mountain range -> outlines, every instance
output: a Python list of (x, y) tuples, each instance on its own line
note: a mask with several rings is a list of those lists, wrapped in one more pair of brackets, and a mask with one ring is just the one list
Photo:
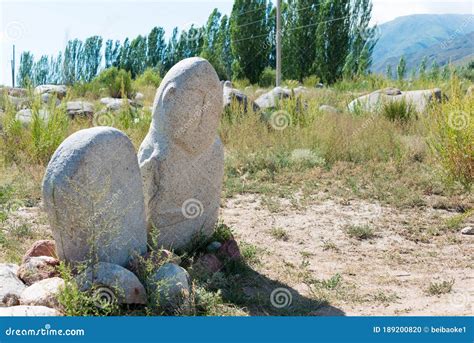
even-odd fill
[(383, 24), (378, 27), (379, 39), (373, 53), (372, 72), (384, 73), (388, 65), (395, 69), (401, 57), (405, 56), (408, 70), (418, 67), (424, 57), (428, 57), (428, 68), (434, 60), (441, 66), (450, 62), (456, 65), (465, 64), (474, 59), (474, 15), (443, 14), (441, 15), (423, 14), (399, 17), (392, 21)]

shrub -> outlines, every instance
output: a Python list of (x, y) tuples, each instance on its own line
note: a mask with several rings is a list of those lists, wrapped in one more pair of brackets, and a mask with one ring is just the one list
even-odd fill
[(262, 72), (260, 77), (259, 84), (262, 87), (270, 87), (275, 85), (276, 81), (276, 71), (270, 67), (266, 67)]
[(310, 88), (314, 88), (320, 81), (319, 77), (318, 77), (314, 75), (310, 75), (312, 76), (305, 77), (303, 80), (303, 85)]
[(391, 101), (383, 103), (381, 110), (383, 116), (392, 121), (396, 121), (405, 122), (409, 121), (412, 118), (416, 118), (417, 114), (416, 110), (413, 104), (404, 100), (398, 101)]
[(44, 119), (40, 114), (40, 108), (37, 106), (33, 106), (32, 112), (31, 135), (32, 142), (31, 146), (32, 150), (32, 156), (41, 164), (46, 165), (54, 152), (61, 143), (66, 138), (68, 131), (69, 121), (64, 104), (58, 107), (55, 104), (55, 99), (54, 97), (47, 108), (42, 110), (50, 114)]
[(153, 68), (147, 68), (144, 72), (144, 73), (140, 75), (136, 78), (134, 82), (136, 87), (141, 87), (152, 86), (156, 88), (159, 87), (160, 84), (162, 80), (160, 76), (159, 71)]
[(440, 295), (450, 293), (454, 284), (454, 279), (449, 281), (435, 282), (431, 282), (427, 290), (425, 291), (430, 295)]
[(291, 89), (297, 88), (300, 84), (299, 81), (295, 80), (285, 80), (284, 83), (284, 85)]
[(118, 98), (125, 96), (129, 98), (133, 95), (132, 86), (131, 73), (124, 70), (118, 69), (115, 67), (111, 67), (101, 72), (94, 80), (94, 82), (108, 89), (108, 92), (111, 97)]
[(360, 240), (365, 240), (370, 239), (375, 237), (374, 229), (367, 225), (357, 226), (359, 225), (351, 225), (346, 228), (346, 230), (347, 234), (351, 237)]
[(236, 79), (232, 80), (232, 83), (234, 87), (239, 89), (243, 89), (251, 85), (250, 81), (248, 79), (244, 78), (245, 79)]
[(463, 95), (460, 85), (457, 81), (453, 81), (450, 100), (439, 105), (433, 108), (427, 123), (431, 128), (431, 136), (428, 141), (432, 151), (437, 161), (441, 166), (446, 178), (449, 182), (459, 182), (466, 190), (470, 190), (474, 181), (474, 97), (468, 97)]

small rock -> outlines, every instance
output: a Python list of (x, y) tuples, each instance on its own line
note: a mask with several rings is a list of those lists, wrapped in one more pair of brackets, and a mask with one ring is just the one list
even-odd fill
[(205, 254), (199, 258), (195, 264), (195, 268), (199, 271), (208, 274), (213, 274), (221, 270), (223, 266), (222, 262), (213, 254)]
[(255, 104), (261, 109), (275, 108), (278, 104), (279, 100), (291, 97), (292, 93), (288, 88), (276, 87), (274, 88), (268, 92), (262, 95), (255, 100)]
[(12, 96), (13, 97), (27, 97), (28, 95), (28, 90), (24, 88), (9, 88), (8, 91), (8, 95)]
[(139, 92), (137, 92), (134, 98), (135, 101), (139, 103), (139, 102), (143, 102), (144, 98), (144, 94), (143, 94)]
[(28, 259), (32, 258), (30, 257), (49, 256), (55, 258), (57, 258), (56, 251), (56, 245), (54, 241), (52, 240), (39, 240), (34, 243), (31, 248), (27, 251), (23, 257), (22, 262), (22, 263), (26, 263)]
[(340, 111), (334, 107), (329, 105), (322, 105), (319, 107), (319, 111), (322, 112), (334, 114), (340, 113)]
[(102, 104), (106, 105), (106, 109), (110, 111), (118, 111), (124, 106), (127, 101), (129, 106), (136, 106), (137, 104), (131, 100), (127, 99), (117, 98), (105, 97), (107, 98), (101, 98), (100, 101)]
[(241, 258), (241, 254), (237, 242), (233, 239), (225, 241), (218, 251), (219, 256), (223, 257), (225, 259), (235, 260), (239, 260)]
[[(20, 121), (24, 126), (28, 126), (33, 120), (33, 113), (31, 109), (22, 109), (16, 113), (16, 119)], [(38, 112), (38, 116), (43, 120), (47, 120), (49, 117), (49, 112), (45, 109), (40, 109)]]
[(28, 98), (24, 98), (12, 96), (9, 95), (8, 97), (8, 101), (18, 110), (28, 108), (26, 107), (31, 106), (31, 102)]
[(165, 308), (176, 308), (190, 295), (190, 279), (189, 275), (185, 269), (175, 264), (167, 263), (162, 266), (154, 273), (148, 286), (153, 290), (155, 295), (159, 296), (158, 303)]
[(213, 241), (207, 246), (206, 250), (211, 253), (215, 253), (216, 252), (220, 249), (222, 245), (221, 243), (217, 241)]
[(472, 85), (468, 87), (466, 94), (469, 98), (470, 97), (474, 95), (474, 85)]
[(40, 85), (35, 88), (34, 93), (39, 95), (46, 94), (56, 94), (59, 100), (66, 96), (67, 91), (67, 87), (64, 85)]
[(461, 230), (461, 234), (466, 235), (474, 235), (474, 227), (470, 226), (468, 226), (466, 227)]
[(294, 95), (299, 96), (297, 95), (303, 94), (308, 92), (308, 89), (306, 87), (302, 86), (299, 86), (293, 89), (293, 91)]
[(235, 102), (240, 105), (245, 112), (247, 113), (249, 101), (252, 106), (254, 112), (259, 110), (258, 106), (254, 103), (250, 101), (246, 95), (238, 89), (232, 88), (230, 81), (225, 81), (223, 87), (223, 102), (224, 108), (230, 108), (233, 102)]
[[(43, 93), (45, 94), (41, 94), (41, 99), (42, 103), (47, 104), (49, 104), (53, 95), (54, 94), (47, 93)], [(58, 98), (56, 98), (55, 103), (56, 106), (59, 106), (61, 102)]]
[(64, 280), (58, 277), (46, 279), (37, 282), (34, 284), (26, 288), (22, 293), (19, 300), (21, 305), (45, 306), (48, 307), (57, 308), (59, 304), (57, 297), (61, 288), (64, 287)]
[(38, 281), (54, 277), (60, 275), (56, 268), (61, 263), (58, 259), (48, 256), (39, 256), (37, 257), (32, 257), (22, 264), (17, 272), (17, 276), (27, 285), (31, 285)]
[(58, 311), (54, 309), (43, 306), (26, 306), (22, 305), (20, 306), (16, 306), (10, 307), (0, 308), (0, 317), (12, 317), (19, 316), (23, 317), (25, 316), (29, 317), (34, 316), (61, 316), (62, 314)]
[(5, 295), (2, 300), (1, 303), (8, 307), (20, 305), (19, 297), (17, 294), (11, 293), (9, 293)]
[(19, 268), (17, 265), (9, 264), (0, 264), (0, 306), (4, 306), (8, 304), (8, 300), (13, 296), (19, 297), (20, 295), (26, 287), (16, 274)]
[(119, 265), (105, 262), (100, 262), (86, 269), (86, 271), (77, 277), (77, 281), (80, 287), (81, 291), (93, 290), (95, 296), (107, 301), (117, 299), (120, 304), (146, 304), (147, 298), (145, 289), (135, 274), (124, 268)]
[(94, 113), (94, 106), (92, 103), (84, 101), (69, 101), (66, 105), (66, 113), (67, 113), (69, 117), (74, 118), (77, 116), (92, 117)]

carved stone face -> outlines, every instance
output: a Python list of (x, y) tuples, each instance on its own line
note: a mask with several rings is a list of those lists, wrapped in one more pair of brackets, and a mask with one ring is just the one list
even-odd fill
[(153, 112), (153, 124), (155, 129), (184, 150), (193, 155), (197, 154), (210, 146), (215, 140), (223, 105), (222, 104), (222, 89), (217, 74), (208, 61), (200, 58), (189, 58), (178, 63), (167, 73), (160, 86), (155, 97)]

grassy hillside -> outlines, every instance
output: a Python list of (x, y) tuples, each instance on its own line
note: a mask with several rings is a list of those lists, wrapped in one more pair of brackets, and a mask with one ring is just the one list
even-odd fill
[(429, 57), (437, 56), (438, 61), (447, 61), (451, 55), (452, 62), (461, 59), (465, 56), (473, 53), (472, 35), (468, 35), (474, 31), (474, 16), (470, 15), (458, 15), (454, 14), (436, 15), (427, 15), (423, 14), (400, 17), (394, 20), (380, 26), (380, 30), (381, 36), (374, 50), (373, 59), (374, 63), (372, 69), (377, 72), (384, 72), (388, 64), (395, 65), (401, 56), (406, 55), (409, 67), (419, 64), (425, 55)]

